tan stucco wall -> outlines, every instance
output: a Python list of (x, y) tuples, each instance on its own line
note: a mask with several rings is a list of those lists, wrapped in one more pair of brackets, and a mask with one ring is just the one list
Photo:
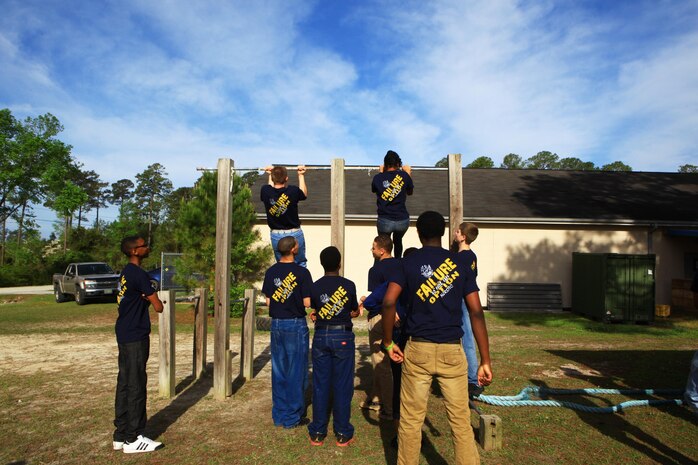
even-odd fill
[[(486, 290), (488, 282), (518, 282), (561, 283), (564, 307), (571, 307), (572, 265), (572, 252), (581, 252), (644, 254), (648, 252), (648, 231), (641, 228), (579, 227), (572, 229), (559, 226), (487, 225), (480, 224), (480, 235), (472, 246), (478, 257), (480, 296), (482, 304), (486, 305)], [(373, 265), (370, 247), (376, 231), (374, 222), (348, 222), (345, 231), (344, 275), (356, 283), (359, 295), (366, 294), (368, 269)], [(682, 238), (667, 237), (658, 231), (652, 234), (653, 251), (657, 256), (656, 283), (656, 303), (669, 303), (671, 294), (671, 278), (683, 277), (683, 252), (686, 247), (696, 249), (696, 241)], [(318, 279), (324, 273), (318, 259), (320, 251), (330, 244), (330, 227), (328, 223), (309, 223), (305, 221), (303, 227), (307, 247), (308, 263), (313, 279)], [(415, 228), (413, 223), (403, 241), (405, 247), (420, 246)], [(264, 240), (269, 242), (268, 228), (263, 224), (259, 228)], [(444, 237), (442, 246), (447, 247), (449, 242)]]

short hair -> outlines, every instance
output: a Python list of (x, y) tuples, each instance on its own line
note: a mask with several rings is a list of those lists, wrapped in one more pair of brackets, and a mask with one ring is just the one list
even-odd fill
[(320, 261), (323, 268), (326, 272), (333, 272), (339, 270), (341, 261), (341, 254), (337, 247), (333, 246), (329, 246), (321, 251), (320, 256)]
[(388, 234), (380, 234), (375, 237), (374, 241), (378, 246), (378, 247), (383, 249), (389, 253), (391, 253), (393, 249), (393, 242), (391, 238)]
[(283, 256), (287, 256), (292, 253), (292, 251), (296, 244), (296, 239), (292, 236), (285, 236), (279, 240), (277, 247), (279, 253)]
[(469, 245), (477, 239), (479, 232), (479, 228), (475, 224), (466, 222), (461, 224), (459, 227), (461, 233), (465, 238), (465, 242)]
[(399, 168), (402, 164), (401, 158), (395, 151), (389, 150), (386, 154), (384, 158), (384, 163), (383, 163), (386, 168), (393, 167)]
[(283, 166), (273, 166), (271, 173), (271, 177), (272, 181), (276, 184), (281, 184), (285, 183), (288, 176), (287, 168)]
[(136, 243), (144, 237), (137, 235), (132, 236), (128, 236), (122, 239), (120, 247), (122, 252), (128, 257), (130, 258), (132, 250), (136, 247)]
[(419, 215), (416, 223), (418, 236), (423, 239), (428, 239), (439, 238), (443, 236), (445, 231), (445, 219), (441, 214), (435, 211), (426, 211)]

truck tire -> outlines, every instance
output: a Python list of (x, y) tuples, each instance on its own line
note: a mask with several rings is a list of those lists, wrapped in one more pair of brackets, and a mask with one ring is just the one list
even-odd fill
[(68, 296), (61, 291), (60, 286), (58, 283), (54, 283), (54, 293), (55, 301), (58, 303), (62, 303), (68, 300)]
[(271, 326), (272, 320), (270, 317), (260, 316), (256, 316), (256, 323), (255, 325), (257, 330), (264, 331), (269, 331), (271, 330)]
[(82, 289), (78, 289), (76, 290), (75, 299), (77, 305), (85, 305), (86, 301), (85, 293)]

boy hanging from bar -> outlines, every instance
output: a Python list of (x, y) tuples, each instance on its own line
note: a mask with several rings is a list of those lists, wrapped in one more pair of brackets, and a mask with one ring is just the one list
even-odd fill
[(295, 262), (301, 266), (307, 267), (305, 240), (298, 214), (298, 203), (307, 199), (308, 192), (305, 180), (306, 168), (300, 164), (297, 168), (298, 176), (298, 186), (288, 184), (288, 172), (286, 167), (280, 166), (267, 166), (264, 171), (269, 174), (269, 183), (261, 188), (260, 199), (264, 203), (268, 225), (270, 229), (271, 242), (277, 262), (281, 259), (281, 254), (278, 248), (278, 244), (281, 238), (291, 236), (295, 238), (298, 243), (298, 252), (295, 256)]

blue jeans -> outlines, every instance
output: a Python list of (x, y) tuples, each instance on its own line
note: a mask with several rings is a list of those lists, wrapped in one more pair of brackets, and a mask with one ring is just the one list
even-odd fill
[(313, 421), (308, 426), (308, 430), (311, 435), (316, 433), (327, 434), (329, 415), (330, 400), (332, 400), (333, 428), (335, 435), (340, 434), (351, 438), (354, 434), (354, 428), (350, 421), (351, 405), (354, 389), (355, 339), (353, 332), (344, 330), (332, 330), (316, 329), (313, 340), (312, 352), (313, 374)]
[(463, 348), (466, 356), (468, 368), (468, 383), (470, 384), (479, 385), (477, 374), (479, 365), (476, 351), (474, 338), (468, 311), (465, 303), (462, 303), (463, 318), (462, 327), (464, 334), (462, 340)]
[(283, 237), (292, 236), (298, 241), (298, 253), (295, 257), (295, 263), (303, 267), (307, 267), (306, 249), (303, 231), (299, 229), (299, 230), (291, 232), (278, 233), (270, 231), (271, 244), (274, 252), (276, 261), (280, 261), (281, 255), (278, 251), (278, 243)]
[(304, 392), (308, 385), (308, 362), (309, 332), (305, 318), (295, 318), (293, 319), (272, 319), (271, 332), (272, 388), (272, 417), (275, 425), (289, 428), (298, 424), (305, 413), (305, 407)]
[(378, 234), (385, 234), (389, 236), (392, 234), (392, 239), (394, 247), (394, 252), (393, 256), (397, 258), (401, 258), (403, 249), (402, 239), (409, 227), (409, 218), (402, 220), (391, 220), (384, 218), (378, 217), (377, 222), (377, 228)]
[(684, 396), (684, 400), (690, 409), (698, 415), (698, 351), (696, 351), (693, 357), (688, 379)]

